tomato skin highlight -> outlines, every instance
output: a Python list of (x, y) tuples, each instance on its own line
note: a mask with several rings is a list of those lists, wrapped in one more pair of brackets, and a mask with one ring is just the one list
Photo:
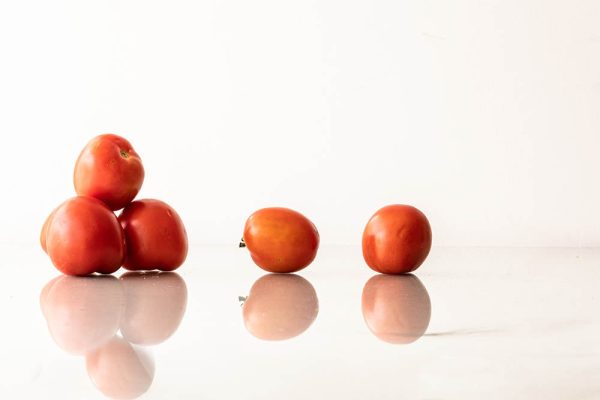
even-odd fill
[(378, 272), (388, 274), (402, 274), (416, 270), (426, 258), (431, 248), (432, 234), (430, 225), (425, 215), (416, 208), (408, 205), (390, 205), (380, 209), (370, 218), (363, 232), (362, 243), (363, 257), (370, 268)]
[(40, 243), (43, 250), (47, 253), (47, 248), (46, 243), (48, 227), (50, 224), (56, 210), (56, 209), (51, 212), (51, 213), (46, 219), (43, 225), (40, 235)]
[(106, 273), (112, 273), (119, 269), (123, 262), (125, 254), (125, 247), (124, 234), (114, 213), (103, 203), (95, 198), (79, 196), (70, 199), (61, 204), (55, 211), (46, 229), (46, 250), (56, 268), (64, 274), (84, 276), (95, 272)]
[(188, 249), (188, 243), (187, 234), (183, 222), (175, 210), (167, 204), (159, 200), (149, 199), (133, 201), (123, 210), (118, 219), (124, 231), (127, 245), (127, 255), (123, 267), (129, 270), (151, 270), (156, 269), (164, 271), (172, 271), (182, 265), (186, 258)]
[(252, 259), (259, 267), (269, 272), (282, 273), (296, 272), (308, 266), (316, 256), (319, 245), (319, 234), (315, 226), (308, 218), (296, 211), (287, 208), (273, 207), (258, 210), (249, 217), (244, 227), (243, 240), (250, 253)]
[(133, 200), (141, 188), (144, 178), (144, 169), (140, 158), (133, 148), (129, 141), (117, 135), (111, 134), (103, 134), (92, 139), (83, 149), (76, 162), (73, 178), (75, 189), (78, 195), (94, 197), (102, 201), (112, 210), (118, 210), (124, 207)]

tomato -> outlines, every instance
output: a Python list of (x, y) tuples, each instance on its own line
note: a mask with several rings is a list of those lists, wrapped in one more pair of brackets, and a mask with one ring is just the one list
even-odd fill
[(47, 323), (50, 334), (59, 347), (72, 354), (83, 354), (99, 346), (109, 340), (117, 332), (123, 313), (123, 307), (125, 299), (124, 293), (119, 280), (111, 276), (76, 277), (61, 275), (48, 283), (44, 288), (40, 296), (40, 304)]
[(86, 354), (86, 366), (90, 379), (103, 394), (110, 398), (117, 399), (133, 399), (139, 397), (148, 390), (153, 382), (155, 367), (151, 357), (142, 349), (138, 347), (134, 347), (125, 340), (115, 335), (110, 341), (92, 352)]
[(123, 262), (125, 254), (124, 234), (114, 213), (99, 200), (89, 197), (78, 196), (70, 199), (61, 204), (55, 211), (46, 228), (45, 242), (47, 252), (56, 268), (67, 275), (88, 275), (95, 272), (104, 273), (112, 273), (119, 269)]
[(124, 317), (121, 324), (121, 332), (124, 338), (131, 343), (143, 345), (153, 345), (163, 342), (175, 332), (179, 325), (185, 312), (187, 300), (187, 290), (185, 282), (178, 274), (171, 272), (153, 272), (149, 273), (129, 272), (120, 277), (126, 296), (126, 304)]
[(314, 224), (300, 213), (290, 209), (274, 207), (261, 209), (252, 214), (246, 222), (241, 247), (247, 247), (254, 262), (261, 268), (270, 272), (284, 273), (295, 272), (308, 266), (315, 258), (319, 245), (319, 234)]
[(77, 160), (74, 171), (74, 186), (78, 195), (94, 197), (104, 202), (111, 210), (118, 210), (124, 207), (133, 200), (141, 188), (144, 178), (144, 169), (140, 158), (128, 141), (122, 137), (112, 134), (104, 134), (94, 138), (84, 147)]
[(40, 243), (43, 250), (47, 253), (46, 240), (48, 228), (56, 210), (56, 209), (51, 212), (51, 213), (46, 219), (43, 225), (40, 235)]
[(125, 233), (127, 248), (127, 254), (124, 267), (130, 270), (146, 270), (157, 269), (165, 271), (172, 271), (179, 267), (186, 259), (188, 248), (187, 234), (181, 219), (175, 210), (161, 200), (145, 199), (132, 202), (123, 210), (119, 217), (119, 221)]
[(371, 278), (364, 286), (362, 296), (362, 312), (367, 326), (376, 337), (386, 342), (396, 344), (406, 344), (414, 342), (424, 334), (428, 327), (431, 315), (431, 302), (426, 289), (417, 277), (411, 274), (401, 276), (383, 275), (377, 275)]
[(389, 274), (399, 274), (406, 273), (416, 270), (426, 258), (431, 248), (432, 234), (428, 220), (422, 212), (412, 206), (404, 205), (391, 205), (382, 208), (375, 213), (368, 222), (364, 230), (362, 241), (363, 256), (369, 267), (378, 272)]
[(291, 338), (299, 335), (307, 329), (317, 317), (319, 307), (317, 295), (313, 287), (306, 279), (294, 274), (267, 274), (256, 281), (252, 287), (243, 305), (243, 317), (246, 328), (255, 337), (265, 340), (282, 340)]

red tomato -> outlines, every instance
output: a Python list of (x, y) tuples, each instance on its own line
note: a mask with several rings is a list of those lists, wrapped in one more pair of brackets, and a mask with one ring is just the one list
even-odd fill
[(48, 227), (53, 217), (56, 210), (56, 209), (52, 211), (52, 212), (47, 218), (44, 223), (40, 234), (40, 243), (43, 250), (47, 253), (46, 240)]
[(185, 312), (187, 301), (187, 290), (185, 282), (177, 273), (169, 272), (153, 272), (149, 273), (129, 272), (120, 277), (126, 296), (126, 302), (125, 313), (121, 323), (121, 332), (124, 338), (131, 343), (143, 345), (153, 345), (163, 342), (175, 332), (179, 325)]
[(305, 279), (297, 275), (267, 274), (256, 281), (252, 287), (248, 296), (243, 305), (243, 317), (246, 328), (255, 337), (265, 340), (283, 340), (297, 336), (306, 330), (317, 317), (319, 307), (317, 295), (312, 285)]
[(319, 234), (314, 224), (303, 215), (291, 209), (274, 207), (258, 210), (249, 217), (245, 225), (241, 247), (247, 247), (254, 262), (263, 269), (270, 272), (283, 273), (295, 272), (308, 266), (315, 258), (319, 244)]
[(128, 270), (146, 270), (157, 269), (165, 271), (172, 271), (179, 267), (186, 259), (188, 248), (187, 234), (181, 219), (175, 210), (161, 200), (145, 199), (132, 202), (123, 210), (119, 217), (119, 221), (125, 233), (127, 248), (127, 255), (124, 266)]
[(388, 274), (399, 274), (406, 273), (416, 270), (426, 258), (430, 250), (432, 241), (432, 232), (426, 216), (416, 208), (406, 205), (392, 205), (381, 208), (373, 215), (365, 227), (362, 239), (363, 256), (367, 264), (375, 271)]
[(94, 197), (104, 202), (111, 210), (118, 210), (124, 207), (133, 200), (141, 188), (144, 178), (144, 169), (140, 158), (127, 140), (114, 134), (105, 134), (96, 137), (89, 142), (82, 151), (76, 163), (74, 173), (74, 186), (78, 195)]
[(364, 286), (362, 296), (362, 311), (366, 324), (375, 336), (388, 343), (403, 344), (414, 342), (424, 334), (429, 324), (431, 313), (431, 302), (426, 289), (419, 279), (409, 274), (401, 276), (377, 275), (371, 278)]
[(70, 199), (61, 204), (55, 211), (46, 229), (46, 250), (54, 265), (62, 272), (68, 275), (88, 275), (95, 272), (106, 273), (112, 273), (119, 269), (123, 262), (125, 254), (124, 234), (114, 213), (107, 208), (105, 204), (95, 198), (78, 196)]

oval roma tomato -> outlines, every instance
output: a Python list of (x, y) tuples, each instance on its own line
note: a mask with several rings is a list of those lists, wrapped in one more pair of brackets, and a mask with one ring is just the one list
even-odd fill
[(362, 241), (363, 256), (369, 267), (378, 272), (389, 274), (399, 274), (406, 273), (416, 270), (426, 258), (430, 250), (432, 241), (432, 232), (426, 216), (416, 208), (408, 205), (391, 205), (382, 208), (375, 213), (368, 222), (364, 230)]
[(77, 160), (74, 171), (74, 186), (78, 195), (94, 197), (104, 202), (111, 210), (118, 210), (124, 207), (133, 200), (141, 188), (144, 178), (144, 169), (140, 158), (128, 141), (122, 137), (112, 134), (105, 134), (93, 138), (82, 151)]
[(299, 335), (307, 329), (317, 317), (319, 307), (317, 295), (312, 285), (305, 279), (295, 274), (267, 274), (256, 281), (252, 287), (248, 296), (243, 305), (243, 317), (246, 328), (255, 337), (265, 340), (285, 340)]
[(249, 217), (245, 225), (241, 247), (247, 247), (254, 262), (263, 269), (270, 272), (283, 273), (295, 272), (308, 266), (315, 258), (319, 245), (319, 234), (314, 224), (300, 213), (290, 209), (274, 207), (258, 210)]
[(105, 204), (98, 200), (90, 197), (79, 196), (70, 199), (61, 204), (54, 212), (46, 228), (45, 243), (47, 252), (56, 268), (67, 275), (87, 275), (97, 272), (106, 274), (115, 272), (122, 265), (125, 254), (125, 244), (123, 231), (115, 215)]
[(167, 204), (161, 201), (152, 199), (145, 199), (132, 202), (123, 210), (118, 219), (124, 231), (127, 245), (127, 256), (123, 266), (130, 270), (147, 270), (158, 269), (164, 271), (172, 271), (179, 267), (186, 259), (188, 248), (187, 234), (182, 221), (176, 211)]
[(365, 284), (362, 294), (362, 313), (368, 327), (375, 336), (386, 342), (396, 344), (406, 344), (414, 342), (425, 333), (429, 324), (431, 315), (431, 304), (429, 296), (425, 287), (418, 278), (411, 274), (401, 276), (377, 275), (373, 277)]

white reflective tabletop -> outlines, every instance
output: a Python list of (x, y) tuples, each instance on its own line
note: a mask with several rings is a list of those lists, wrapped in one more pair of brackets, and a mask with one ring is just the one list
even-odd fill
[(323, 247), (312, 265), (294, 275), (269, 275), (254, 265), (246, 251), (233, 244), (229, 247), (191, 246), (187, 262), (175, 273), (118, 273), (113, 277), (74, 278), (60, 275), (40, 249), (33, 245), (0, 245), (3, 256), (0, 289), (1, 340), (0, 355), (0, 399), (73, 399), (132, 398), (155, 399), (402, 399), (600, 399), (600, 249), (516, 248), (435, 248), (415, 275), (401, 277), (378, 275), (365, 266), (359, 247)]

